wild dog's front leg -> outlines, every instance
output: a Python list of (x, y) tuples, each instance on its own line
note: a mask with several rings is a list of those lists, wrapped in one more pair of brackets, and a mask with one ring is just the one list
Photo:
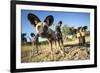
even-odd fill
[(66, 56), (65, 52), (64, 43), (63, 45), (63, 40), (61, 38), (62, 49), (64, 54), (64, 58)]
[(53, 43), (51, 39), (49, 42), (51, 49), (50, 59), (53, 60), (54, 60), (54, 56), (52, 44)]
[(35, 46), (37, 51), (37, 54), (39, 54), (39, 51), (37, 43)]
[(57, 52), (57, 41), (56, 40), (54, 41), (55, 47), (55, 52)]
[(64, 48), (62, 47), (61, 40), (59, 38), (58, 43), (59, 47), (58, 48), (60, 52), (63, 57), (65, 56), (64, 52)]

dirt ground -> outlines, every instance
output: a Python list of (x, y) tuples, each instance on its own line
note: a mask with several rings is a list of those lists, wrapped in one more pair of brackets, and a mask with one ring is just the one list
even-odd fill
[(21, 49), (21, 61), (22, 63), (37, 62), (45, 62), (49, 61), (47, 62), (52, 61), (63, 61), (67, 60), (65, 61), (74, 60), (85, 60), (90, 59), (90, 46), (88, 42), (88, 39), (86, 45), (82, 46), (78, 46), (77, 40), (73, 41), (69, 42), (69, 41), (64, 42), (65, 56), (62, 55), (61, 50), (59, 50), (58, 46), (56, 49), (54, 45), (53, 46), (53, 56), (54, 58), (51, 57), (51, 50), (49, 45), (47, 44), (48, 45), (43, 45), (39, 46), (38, 52), (37, 54), (37, 50), (34, 46), (30, 45), (23, 45)]

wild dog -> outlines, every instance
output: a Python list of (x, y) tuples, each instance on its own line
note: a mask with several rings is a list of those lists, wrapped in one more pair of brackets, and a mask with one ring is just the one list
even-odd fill
[(86, 41), (85, 40), (86, 32), (87, 26), (83, 26), (85, 27), (78, 27), (77, 32), (77, 37), (79, 41), (79, 44), (80, 46), (85, 45)]
[(79, 26), (76, 33), (78, 40), (79, 47), (80, 46), (82, 46), (83, 41), (82, 36), (80, 32), (80, 28)]
[(36, 35), (33, 33), (30, 34), (32, 38), (32, 45), (35, 46), (36, 50), (37, 48), (37, 55), (38, 53), (39, 48), (38, 50), (39, 42), (39, 35), (38, 34)]
[(81, 28), (81, 32), (80, 32), (82, 36), (83, 44), (84, 46), (86, 43), (86, 38), (85, 40), (86, 34), (87, 26), (85, 26)]
[(35, 15), (31, 13), (28, 14), (28, 19), (32, 25), (36, 28), (36, 30), (39, 35), (39, 37), (46, 38), (48, 41), (51, 47), (51, 59), (55, 60), (54, 59), (53, 46), (52, 46), (55, 41), (56, 44), (56, 36), (54, 31), (50, 28), (49, 28), (53, 23), (54, 19), (52, 15), (47, 16), (43, 22), (41, 22), (39, 18)]
[(26, 44), (27, 40), (26, 35), (26, 33), (22, 33), (21, 36), (21, 38), (22, 44)]
[(56, 37), (56, 38), (59, 46), (62, 51), (63, 49), (64, 55), (65, 57), (65, 52), (63, 42), (62, 32), (61, 31), (62, 21), (60, 21), (59, 20), (58, 25), (57, 24), (55, 29)]

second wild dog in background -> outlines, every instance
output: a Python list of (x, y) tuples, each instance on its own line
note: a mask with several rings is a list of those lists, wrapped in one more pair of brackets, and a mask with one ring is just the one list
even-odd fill
[(64, 53), (64, 57), (65, 55), (65, 51), (63, 42), (63, 38), (61, 30), (62, 22), (63, 21), (59, 21), (58, 24), (59, 25), (56, 25), (55, 29), (56, 39), (61, 50), (62, 49)]
[(33, 33), (30, 34), (32, 38), (32, 46), (36, 46), (35, 47), (37, 51), (37, 55), (39, 52), (38, 53), (39, 45), (39, 35), (38, 34), (36, 35)]
[(86, 34), (87, 26), (81, 27), (83, 26), (79, 27), (78, 28), (76, 32), (77, 34), (78, 42), (80, 46), (84, 46), (86, 42), (86, 38), (85, 40), (86, 36), (85, 38)]

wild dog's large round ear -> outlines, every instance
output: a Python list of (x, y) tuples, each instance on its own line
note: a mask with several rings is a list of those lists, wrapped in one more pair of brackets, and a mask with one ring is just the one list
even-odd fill
[(85, 30), (89, 27), (86, 26), (84, 26), (83, 29)]
[(83, 27), (79, 27), (77, 29), (79, 30)]
[(46, 17), (44, 21), (45, 22), (46, 22), (48, 26), (51, 26), (54, 20), (53, 16), (51, 15), (50, 15)]
[(77, 31), (77, 29), (73, 29), (73, 33), (76, 34), (77, 34), (78, 29)]
[(62, 24), (62, 21), (59, 21), (58, 24)]
[(35, 26), (34, 27), (38, 24), (39, 21), (40, 23), (40, 19), (35, 15), (31, 13), (29, 13), (27, 17), (31, 24)]
[(30, 34), (31, 36), (32, 37), (36, 35), (33, 33)]
[(62, 24), (62, 21), (59, 21), (58, 23), (60, 26), (61, 28)]

